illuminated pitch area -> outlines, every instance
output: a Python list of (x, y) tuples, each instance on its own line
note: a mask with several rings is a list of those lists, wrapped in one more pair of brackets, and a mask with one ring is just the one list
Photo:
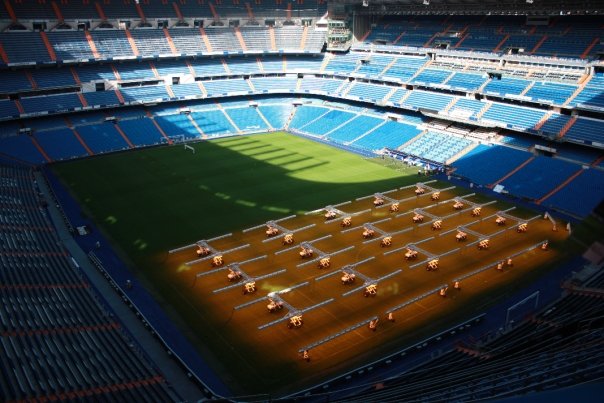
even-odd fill
[(409, 186), (324, 208), (304, 215), (293, 216), (172, 250), (167, 262), (180, 288), (190, 290), (192, 309), (198, 310), (200, 319), (219, 331), (221, 341), (231, 344), (238, 361), (226, 363), (233, 378), (245, 377), (260, 384), (276, 386), (285, 381), (297, 387), (313, 383), (402, 347), (408, 343), (483, 311), (498, 296), (511, 290), (524, 279), (533, 276), (536, 268), (555, 261), (558, 255), (551, 246), (569, 236), (561, 223), (556, 223), (560, 230), (553, 231), (554, 222), (534, 213), (527, 215), (496, 201), (489, 201), (468, 191), (433, 182)]

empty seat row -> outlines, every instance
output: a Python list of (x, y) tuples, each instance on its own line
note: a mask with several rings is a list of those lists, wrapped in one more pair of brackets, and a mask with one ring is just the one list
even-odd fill
[[(0, 194), (13, 201), (0, 215), (4, 221), (0, 233), (0, 280), (2, 287), (0, 310), (0, 365), (3, 369), (0, 394), (6, 401), (29, 400), (62, 400), (75, 397), (94, 396), (99, 399), (110, 398), (112, 390), (127, 390), (130, 398), (145, 400), (156, 398), (172, 400), (177, 398), (153, 364), (142, 354), (134, 341), (123, 330), (113, 314), (108, 312), (80, 269), (73, 264), (59, 241), (45, 209), (39, 207), (38, 190), (31, 167), (1, 164), (0, 169)], [(9, 216), (15, 220), (5, 220)]]
[(555, 24), (540, 26), (526, 25), (526, 21), (512, 16), (491, 16), (479, 18), (464, 16), (464, 20), (454, 21), (450, 18), (446, 19), (436, 19), (432, 16), (415, 16), (411, 17), (401, 17), (373, 25), (365, 37), (364, 42), (376, 46), (439, 47), (447, 47), (453, 49), (484, 52), (503, 52), (511, 48), (525, 54), (576, 58), (597, 54), (597, 41), (601, 27), (596, 18), (585, 17), (576, 19), (572, 17), (560, 17)]
[[(119, 29), (97, 29), (89, 32), (69, 30), (57, 30), (48, 32), (14, 31), (0, 33), (0, 43), (5, 53), (5, 63), (16, 63), (70, 61), (88, 61), (96, 59), (133, 58), (137, 56), (182, 55), (198, 55), (213, 52), (241, 52), (245, 50), (260, 52), (272, 49), (271, 43), (271, 30), (276, 51), (310, 51), (318, 53), (323, 45), (325, 36), (324, 32), (316, 31), (311, 27), (303, 48), (301, 38), (304, 28), (291, 26), (272, 28), (264, 27), (242, 28), (241, 43), (234, 29), (222, 27), (209, 27), (205, 29), (191, 28), (172, 28), (168, 29), (140, 28), (127, 30)], [(250, 44), (246, 44), (246, 37)]]

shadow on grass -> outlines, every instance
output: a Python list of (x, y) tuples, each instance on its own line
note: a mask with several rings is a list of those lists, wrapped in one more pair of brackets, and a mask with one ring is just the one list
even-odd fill
[[(175, 146), (117, 154), (55, 165), (56, 171), (97, 223), (102, 223), (106, 231), (127, 255), (138, 263), (144, 255), (160, 253), (174, 247), (274, 219), (315, 209), (379, 191), (387, 190), (416, 182), (418, 178), (407, 173), (401, 173), (339, 150), (292, 136), (280, 134), (270, 134), (251, 137), (232, 138), (195, 144), (195, 154)], [(269, 148), (266, 152), (246, 154), (246, 150)], [(255, 147), (233, 151), (241, 144)]]

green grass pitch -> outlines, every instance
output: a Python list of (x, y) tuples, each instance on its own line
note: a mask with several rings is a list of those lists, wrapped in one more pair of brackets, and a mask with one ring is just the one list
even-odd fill
[(178, 146), (157, 148), (102, 156), (54, 165), (55, 171), (75, 195), (83, 207), (111, 238), (120, 249), (139, 265), (151, 254), (164, 252), (173, 247), (254, 225), (270, 220), (319, 208), (354, 198), (416, 182), (418, 177), (412, 177), (413, 169), (394, 170), (356, 155), (296, 136), (279, 132), (269, 134), (227, 138), (194, 144), (195, 154)]
[[(127, 263), (212, 366), (229, 384), (239, 383), (239, 389), (233, 392), (264, 393), (272, 387), (271, 381), (257, 383), (242, 373), (224, 368), (224, 361), (234, 357), (232, 347), (221, 342), (220, 329), (207, 328), (202, 316), (213, 308), (191, 304), (195, 289), (184, 290), (175, 284), (166, 260), (168, 250), (200, 240), (261, 224), (269, 220), (317, 209), (374, 193), (412, 184), (418, 181), (417, 170), (399, 165), (394, 169), (378, 158), (372, 160), (294, 135), (277, 133), (233, 137), (194, 143), (195, 154), (179, 145), (112, 154), (52, 165), (56, 172), (80, 202), (84, 210), (101, 228)], [(572, 242), (566, 242), (564, 248), (569, 254), (575, 253), (594, 240), (601, 231), (601, 225), (592, 220), (574, 229)]]
[(354, 154), (290, 134), (276, 133), (226, 138), (194, 144), (195, 154), (179, 145), (107, 155), (53, 165), (55, 171), (80, 202), (85, 212), (98, 224), (124, 259), (202, 353), (212, 350), (214, 354), (205, 354), (216, 369), (222, 365), (211, 357), (221, 356), (221, 350), (230, 347), (217, 345), (195, 309), (171, 280), (163, 263), (169, 249), (263, 223), (269, 220), (313, 210), (362, 196), (414, 183), (418, 180), (416, 168), (387, 168), (381, 160), (368, 160)]

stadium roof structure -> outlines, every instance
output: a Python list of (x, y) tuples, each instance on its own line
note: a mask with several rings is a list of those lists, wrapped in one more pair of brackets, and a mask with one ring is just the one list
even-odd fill
[(574, 1), (554, 0), (331, 0), (331, 4), (342, 4), (356, 7), (358, 14), (399, 15), (416, 15), (420, 14), (431, 15), (448, 14), (485, 15), (587, 15), (604, 13), (604, 0), (578, 0)]

